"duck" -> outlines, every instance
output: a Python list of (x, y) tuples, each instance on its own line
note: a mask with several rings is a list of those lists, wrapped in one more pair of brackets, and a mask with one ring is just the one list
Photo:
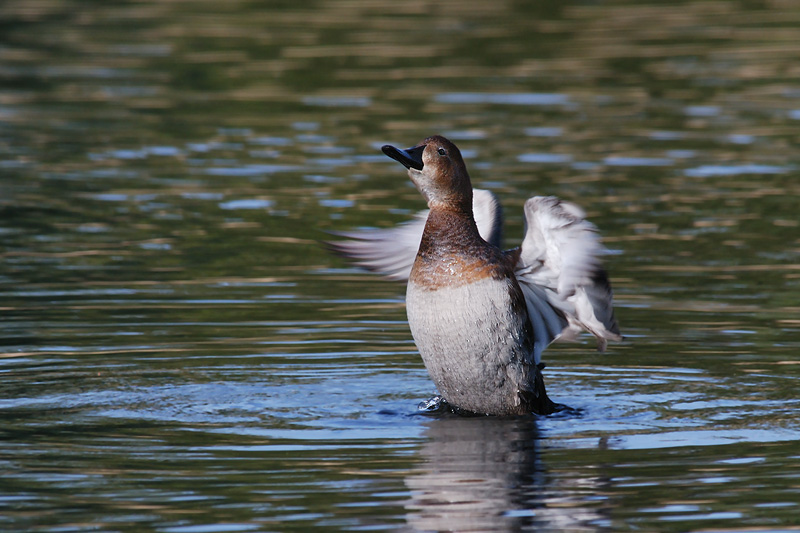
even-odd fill
[(579, 206), (552, 196), (533, 196), (524, 203), (525, 231), (520, 247), (502, 250), (502, 208), (493, 192), (473, 188), (464, 160), (456, 145), (444, 137), (436, 134), (405, 150), (386, 144), (381, 151), (405, 167), (409, 177), (427, 203), (428, 209), (417, 214), (411, 221), (389, 228), (336, 233), (345, 240), (327, 243), (335, 251), (357, 265), (384, 275), (388, 279), (406, 282), (406, 308), (409, 327), (424, 364), (440, 395), (433, 398), (461, 414), (505, 416), (532, 414), (549, 415), (563, 407), (549, 399), (544, 382), (542, 352), (555, 340), (575, 340), (583, 330), (595, 335), (598, 351), (605, 351), (608, 341), (622, 340), (613, 305), (613, 291), (600, 257), (605, 251), (596, 229)]

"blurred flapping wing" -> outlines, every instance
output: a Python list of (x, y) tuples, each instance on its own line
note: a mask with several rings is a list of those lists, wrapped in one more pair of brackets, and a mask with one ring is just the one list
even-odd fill
[[(332, 233), (347, 240), (326, 242), (327, 246), (337, 253), (347, 258), (357, 265), (383, 275), (389, 279), (400, 281), (408, 280), (421, 240), (428, 214), (427, 209), (416, 214), (412, 220), (387, 229), (374, 229)], [(487, 190), (473, 189), (473, 211), (480, 235), (487, 241), (500, 248), (502, 237), (502, 212), (501, 207), (494, 194)]]
[(581, 330), (587, 330), (598, 338), (598, 350), (604, 351), (608, 340), (622, 340), (613, 309), (613, 293), (599, 258), (603, 251), (595, 226), (586, 220), (584, 212), (577, 206), (554, 197), (532, 197), (525, 204), (526, 231), (516, 266), (516, 275), (525, 295), (531, 320), (537, 333), (537, 347), (543, 343), (548, 344), (557, 338), (574, 339)]

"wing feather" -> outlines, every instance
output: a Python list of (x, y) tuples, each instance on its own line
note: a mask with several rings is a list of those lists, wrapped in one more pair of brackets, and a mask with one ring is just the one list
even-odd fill
[[(412, 220), (387, 229), (373, 229), (345, 232), (337, 232), (331, 233), (346, 240), (326, 242), (326, 245), (335, 252), (347, 258), (356, 265), (381, 274), (392, 280), (402, 281), (408, 279), (420, 244), (428, 214), (428, 209), (416, 214)], [(495, 195), (487, 190), (473, 189), (473, 208), (475, 220), (480, 234), (486, 241), (498, 247), (502, 245), (502, 209)]]
[(526, 295), (535, 294), (538, 306), (543, 299), (563, 315), (567, 323), (560, 333), (550, 338), (573, 338), (582, 330), (586, 330), (598, 337), (598, 350), (603, 351), (608, 340), (621, 340), (619, 329), (613, 310), (613, 292), (599, 257), (604, 250), (599, 240), (595, 226), (585, 219), (585, 213), (577, 206), (554, 197), (532, 197), (525, 204), (526, 231), (516, 266), (516, 274), (521, 286), (534, 287), (539, 290), (527, 290)]

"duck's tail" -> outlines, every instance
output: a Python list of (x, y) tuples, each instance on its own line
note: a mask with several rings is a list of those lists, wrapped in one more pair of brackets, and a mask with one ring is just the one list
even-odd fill
[(533, 390), (521, 390), (519, 393), (522, 400), (530, 411), (539, 415), (550, 415), (558, 409), (558, 404), (555, 404), (547, 395), (544, 381), (542, 371), (545, 367), (545, 363), (540, 363), (536, 366)]

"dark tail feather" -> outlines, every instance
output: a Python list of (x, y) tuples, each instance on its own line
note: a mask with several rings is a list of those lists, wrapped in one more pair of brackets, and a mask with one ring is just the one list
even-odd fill
[(547, 415), (551, 414), (557, 410), (558, 405), (551, 401), (547, 395), (543, 376), (541, 371), (545, 367), (544, 363), (540, 363), (535, 370), (534, 386), (532, 391), (526, 390), (519, 393), (523, 401), (527, 404), (529, 409), (536, 414), (543, 415)]

